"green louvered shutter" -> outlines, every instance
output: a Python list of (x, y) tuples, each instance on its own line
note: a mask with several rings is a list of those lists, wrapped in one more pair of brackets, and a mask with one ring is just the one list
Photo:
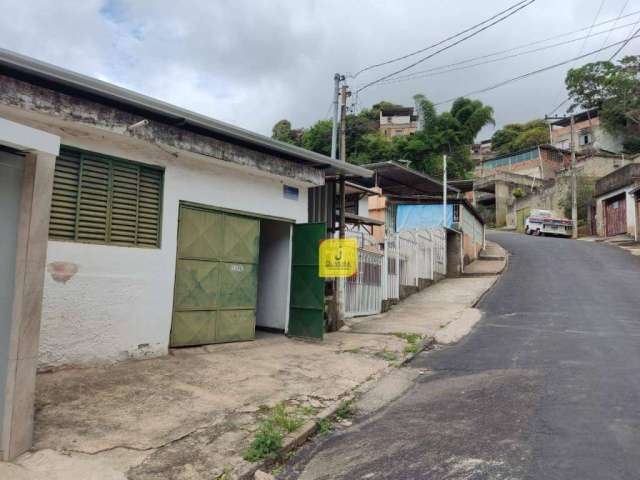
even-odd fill
[(163, 173), (161, 169), (65, 147), (56, 161), (50, 225), (50, 238), (122, 245), (156, 247), (160, 245), (160, 239)]
[(52, 238), (71, 240), (75, 240), (76, 236), (76, 227), (78, 200), (78, 196), (80, 165), (80, 156), (79, 152), (68, 151), (63, 151), (56, 160), (50, 218), (50, 229), (49, 233)]

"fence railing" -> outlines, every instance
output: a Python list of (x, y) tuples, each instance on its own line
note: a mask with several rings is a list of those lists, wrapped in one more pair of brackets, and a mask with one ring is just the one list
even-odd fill
[(384, 255), (380, 253), (373, 252), (362, 249), (358, 249), (358, 270), (356, 274), (346, 279), (345, 313), (347, 317), (376, 314), (381, 312), (382, 302), (384, 298), (383, 287)]
[(408, 230), (388, 235), (384, 242), (383, 253), (374, 252), (364, 248), (358, 248), (358, 272), (346, 280), (345, 291), (345, 313), (347, 317), (376, 314), (381, 312), (383, 300), (400, 298), (401, 286), (419, 286), (421, 279), (434, 280), (437, 275), (446, 275), (446, 231), (441, 228), (425, 230)]

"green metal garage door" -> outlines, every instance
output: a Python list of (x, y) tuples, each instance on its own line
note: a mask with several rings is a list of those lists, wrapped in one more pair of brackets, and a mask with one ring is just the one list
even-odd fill
[(172, 347), (249, 340), (255, 337), (260, 221), (253, 218), (203, 208), (181, 205), (179, 217), (178, 242), (173, 316), (170, 342)]

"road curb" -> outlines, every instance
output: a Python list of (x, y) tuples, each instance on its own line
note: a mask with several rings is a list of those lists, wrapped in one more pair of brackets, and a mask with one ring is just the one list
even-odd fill
[(495, 275), (496, 279), (474, 302), (471, 306), (471, 308), (476, 308), (489, 292), (492, 291), (495, 286), (502, 277), (503, 274), (507, 271), (509, 264), (509, 259), (510, 255), (508, 251), (502, 247), (505, 252), (505, 260), (503, 268)]

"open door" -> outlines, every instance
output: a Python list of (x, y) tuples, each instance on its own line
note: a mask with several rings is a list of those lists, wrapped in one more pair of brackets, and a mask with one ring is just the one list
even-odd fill
[(322, 339), (324, 331), (324, 279), (319, 276), (319, 245), (325, 238), (327, 226), (323, 223), (315, 223), (311, 224), (293, 224), (292, 261), (291, 290), (290, 301), (290, 311), (287, 335), (297, 337)]

